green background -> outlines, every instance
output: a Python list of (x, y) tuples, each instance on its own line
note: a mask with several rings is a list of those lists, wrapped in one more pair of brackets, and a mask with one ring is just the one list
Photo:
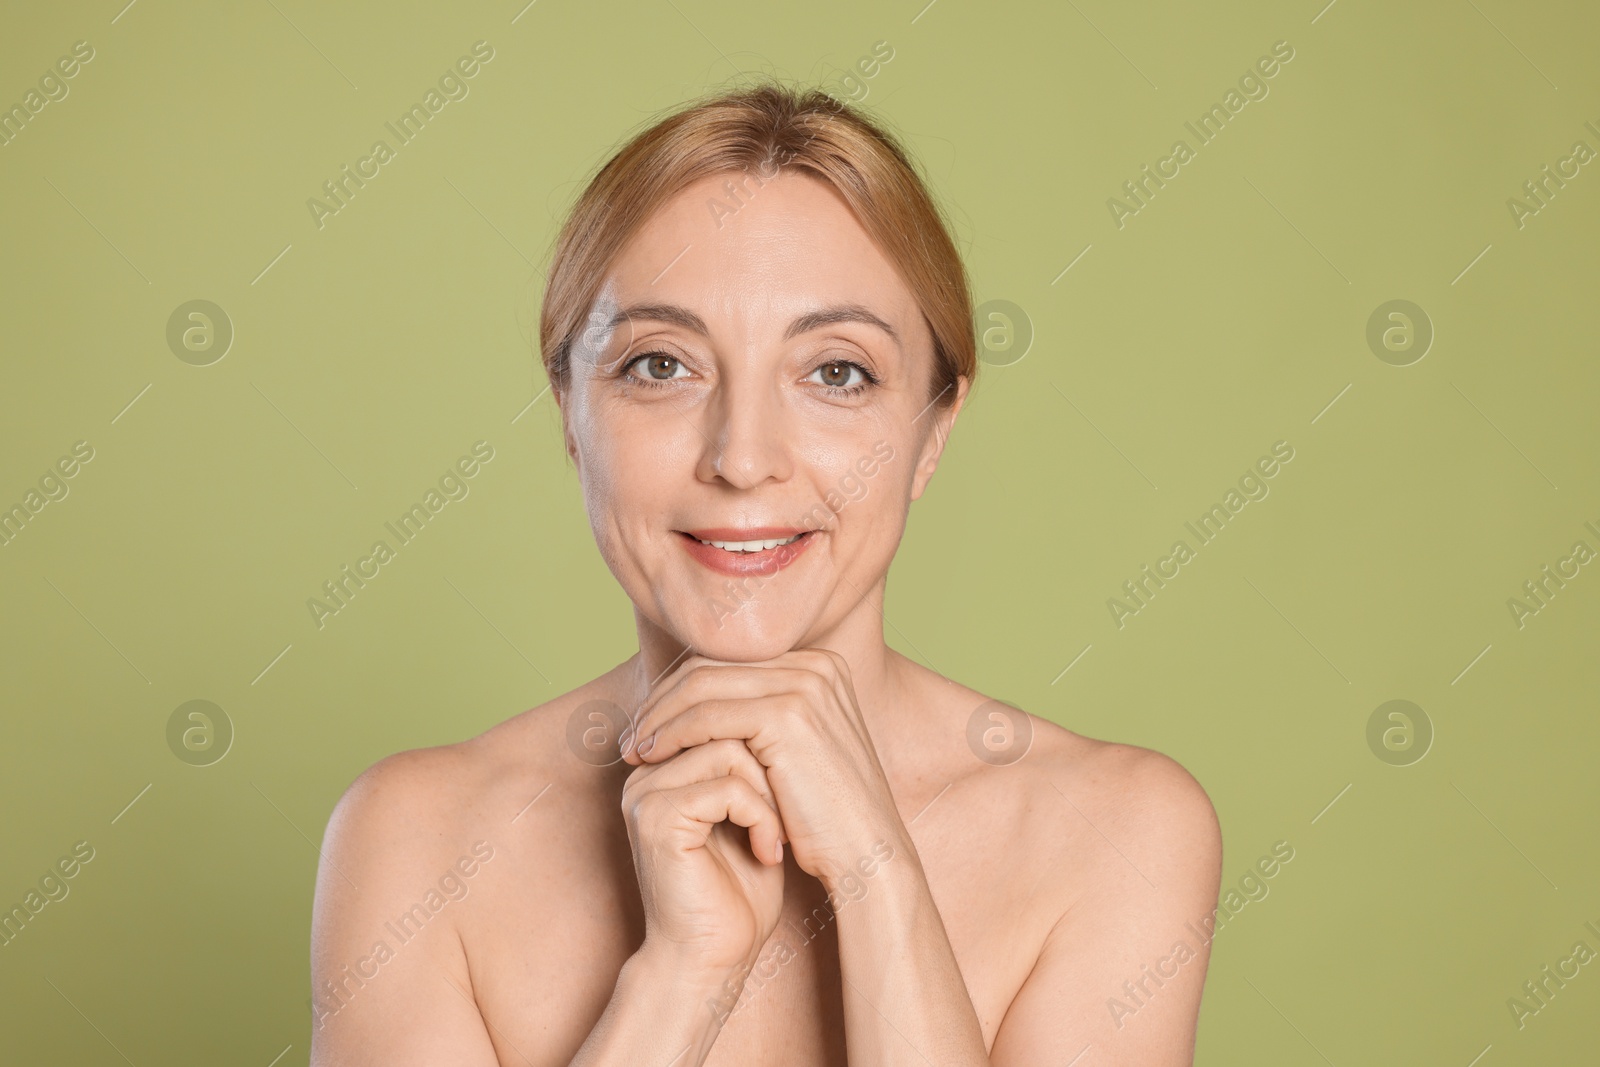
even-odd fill
[[(864, 86), (866, 107), (907, 139), (950, 215), (981, 300), (1011, 300), (1032, 324), (1032, 347), (985, 367), (930, 494), (917, 504), (890, 583), (890, 644), (941, 672), (1088, 735), (1155, 747), (1181, 760), (1211, 793), (1225, 831), (1225, 886), (1283, 839), (1297, 854), (1217, 940), (1199, 1028), (1199, 1064), (1572, 1064), (1596, 1061), (1600, 966), (1592, 963), (1519, 1031), (1505, 1002), (1600, 923), (1596, 754), (1600, 566), (1589, 564), (1520, 628), (1506, 602), (1581, 539), (1600, 550), (1595, 345), (1600, 163), (1590, 163), (1521, 228), (1506, 201), (1580, 139), (1600, 150), (1600, 8), (1575, 2), (1114, 4), (763, 4), (676, 0), (627, 4), (202, 4), (5, 5), (0, 104), (17, 103), (77, 40), (96, 55), (0, 154), (0, 507), (17, 503), (79, 439), (96, 455), (1, 553), (0, 903), (12, 904), (79, 839), (97, 855), (0, 955), (5, 1062), (305, 1064), (309, 1037), (308, 927), (320, 832), (345, 785), (386, 753), (465, 738), (597, 675), (634, 651), (630, 608), (595, 552), (532, 339), (549, 240), (584, 178), (630, 133), (686, 99), (758, 71), (832, 86), (881, 39), (895, 54)], [(496, 450), (470, 488), (319, 631), (305, 604), (480, 439)], [(305, 205), (481, 38), (496, 50), (469, 88), (319, 230)], [(1121, 629), (1106, 605), (1280, 439), (1296, 450), (1269, 487)], [(1177, 139), (1280, 39), (1296, 51), (1255, 100), (1120, 229), (1106, 202)], [(168, 749), (167, 719), (194, 698), (219, 704), (236, 732), (222, 761), (192, 767)], [(215, 301), (237, 333), (224, 359), (194, 367), (167, 346), (168, 317), (190, 299)], [(1421, 762), (1391, 766), (1367, 746), (1367, 719), (1392, 698), (1418, 704), (1436, 734)], [(1436, 334), (1421, 361), (1395, 367), (1367, 346), (1368, 317), (1395, 298), (1420, 305)]]

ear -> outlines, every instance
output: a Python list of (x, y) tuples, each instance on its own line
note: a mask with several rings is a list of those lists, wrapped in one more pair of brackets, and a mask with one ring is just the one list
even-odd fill
[(930, 481), (937, 467), (955, 420), (963, 406), (972, 380), (966, 376), (959, 376), (957, 383), (957, 399), (946, 408), (930, 407), (927, 414), (933, 419), (931, 430), (926, 437), (916, 465), (911, 495), (913, 501), (919, 499)]
[(572, 432), (565, 402), (566, 398), (562, 387), (552, 380), (550, 384), (551, 395), (558, 409), (563, 439), (564, 449), (572, 462), (581, 479), (581, 466), (576, 439)]

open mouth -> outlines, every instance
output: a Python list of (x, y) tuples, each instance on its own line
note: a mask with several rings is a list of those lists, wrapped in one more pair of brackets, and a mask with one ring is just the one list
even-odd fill
[(676, 531), (691, 556), (709, 569), (732, 576), (761, 575), (773, 574), (794, 562), (815, 538), (815, 530), (769, 529), (742, 530), (723, 530)]

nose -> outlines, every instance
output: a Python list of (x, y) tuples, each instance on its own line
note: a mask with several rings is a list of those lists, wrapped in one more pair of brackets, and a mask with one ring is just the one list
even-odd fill
[(751, 489), (769, 480), (785, 481), (793, 474), (790, 422), (779, 386), (770, 379), (743, 372), (747, 368), (734, 368), (720, 379), (711, 401), (702, 408), (703, 418), (700, 428), (704, 443), (696, 475), (704, 482), (721, 481), (740, 489)]

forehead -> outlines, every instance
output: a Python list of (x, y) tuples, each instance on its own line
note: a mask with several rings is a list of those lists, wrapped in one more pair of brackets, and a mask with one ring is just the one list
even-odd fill
[(753, 171), (712, 175), (687, 186), (657, 210), (614, 260), (601, 301), (620, 307), (638, 301), (679, 303), (699, 313), (711, 327), (754, 329), (758, 319), (788, 322), (793, 315), (818, 307), (841, 304), (863, 304), (896, 327), (901, 336), (914, 340), (924, 335), (916, 300), (898, 271), (868, 235), (838, 192), (826, 181), (801, 172), (783, 171), (759, 184)]

